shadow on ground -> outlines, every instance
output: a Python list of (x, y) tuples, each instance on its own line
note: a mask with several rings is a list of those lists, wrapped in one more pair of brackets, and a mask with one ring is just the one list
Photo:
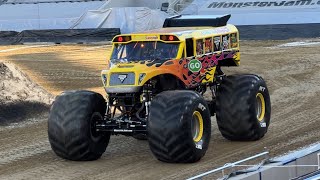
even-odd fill
[(46, 104), (38, 102), (21, 101), (17, 101), (19, 102), (7, 103), (5, 104), (0, 102), (0, 126), (6, 126), (12, 124), (10, 123), (15, 123), (24, 121), (30, 118), (35, 118), (46, 115), (49, 111), (50, 107), (51, 106)]
[(61, 55), (61, 52), (36, 52), (38, 53), (18, 54), (14, 54), (6, 57), (11, 61), (18, 65), (24, 72), (31, 72), (27, 70), (32, 70), (30, 76), (35, 81), (41, 86), (52, 92), (68, 90), (81, 89), (86, 89), (94, 87), (101, 87), (101, 82), (100, 73), (104, 66), (100, 65), (101, 68), (92, 67), (95, 61), (87, 58), (88, 63), (82, 62), (81, 58), (82, 56), (84, 60), (86, 56), (84, 52), (80, 58), (79, 55), (66, 55), (66, 51), (64, 55)]

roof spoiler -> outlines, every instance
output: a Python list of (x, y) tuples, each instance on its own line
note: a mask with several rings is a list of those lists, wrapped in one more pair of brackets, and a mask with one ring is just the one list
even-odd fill
[(192, 27), (205, 26), (209, 26), (216, 27), (223, 26), (227, 25), (227, 23), (231, 16), (230, 14), (226, 15), (219, 16), (209, 15), (180, 15), (167, 18), (166, 19), (163, 26), (164, 28), (171, 27)]

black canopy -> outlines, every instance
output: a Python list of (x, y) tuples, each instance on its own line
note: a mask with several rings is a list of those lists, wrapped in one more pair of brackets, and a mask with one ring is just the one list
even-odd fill
[(166, 19), (163, 26), (164, 28), (169, 27), (187, 27), (206, 26), (210, 26), (214, 27), (225, 26), (231, 16), (230, 14), (226, 15), (219, 16), (207, 15), (180, 15), (172, 17)]

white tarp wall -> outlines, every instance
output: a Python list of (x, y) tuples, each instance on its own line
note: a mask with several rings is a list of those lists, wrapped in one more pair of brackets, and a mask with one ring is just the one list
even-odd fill
[(51, 3), (68, 2), (73, 2), (90, 1), (102, 1), (100, 0), (0, 0), (0, 4), (2, 2), (5, 4), (26, 4), (43, 3)]
[(6, 31), (10, 30), (17, 31), (27, 30), (42, 29), (67, 29), (75, 23), (83, 13), (89, 10), (93, 9), (97, 9), (102, 6), (105, 2), (95, 1), (97, 2), (88, 2), (60, 3), (53, 3), (31, 4), (18, 4), (14, 5), (10, 4), (5, 4), (0, 6), (0, 31)]
[(232, 16), (229, 22), (236, 25), (253, 25), (276, 24), (295, 24), (316, 23), (320, 23), (320, 0), (195, 0), (190, 6), (183, 11), (183, 14), (191, 14), (212, 15), (231, 14)]
[(109, 0), (108, 3), (105, 3), (104, 6), (101, 7), (101, 9), (105, 9), (117, 7), (148, 7), (152, 9), (160, 9), (162, 3), (164, 2), (168, 2), (168, 0)]
[(50, 3), (26, 4), (4, 4), (0, 5), (0, 31), (19, 31), (26, 30), (49, 29), (64, 29), (75, 28), (120, 27), (124, 32), (128, 32), (149, 29), (155, 27), (159, 27), (159, 23), (163, 23), (165, 14), (163, 12), (152, 10), (145, 8), (135, 8), (137, 9), (127, 8), (123, 9), (119, 8), (113, 8), (113, 10), (107, 10), (111, 7), (147, 7), (156, 9), (161, 7), (161, 3), (166, 1), (164, 0), (156, 0), (152, 1), (148, 0), (110, 0), (106, 1), (94, 1)]
[(146, 7), (128, 7), (124, 8), (112, 8), (108, 9), (100, 10), (89, 11), (82, 16), (71, 28), (77, 29), (88, 28), (120, 28), (122, 33), (127, 33), (147, 30), (154, 29), (162, 27), (165, 19), (168, 15), (165, 13), (157, 10), (153, 10)]

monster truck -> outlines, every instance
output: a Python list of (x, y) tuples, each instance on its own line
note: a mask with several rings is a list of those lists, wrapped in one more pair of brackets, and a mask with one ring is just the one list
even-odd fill
[[(268, 89), (262, 77), (252, 74), (225, 75), (222, 68), (226, 66), (240, 66), (239, 35), (236, 27), (227, 23), (230, 15), (218, 17), (179, 16), (166, 19), (163, 28), (144, 32), (118, 35), (113, 39), (112, 53), (105, 69), (101, 74), (103, 85), (107, 94), (105, 98), (100, 94), (89, 91), (67, 91), (56, 97), (51, 109), (48, 122), (48, 133), (51, 146), (54, 152), (59, 156), (66, 159), (78, 161), (93, 160), (100, 158), (106, 149), (111, 135), (121, 135), (132, 136), (137, 139), (146, 139), (154, 156), (160, 161), (178, 163), (189, 163), (198, 161), (204, 156), (207, 150), (211, 136), (211, 116), (216, 115), (217, 123), (222, 136), (229, 140), (236, 141), (252, 141), (260, 139), (266, 134), (270, 121), (271, 107)], [(206, 91), (210, 93), (210, 98), (205, 99), (203, 95)]]

